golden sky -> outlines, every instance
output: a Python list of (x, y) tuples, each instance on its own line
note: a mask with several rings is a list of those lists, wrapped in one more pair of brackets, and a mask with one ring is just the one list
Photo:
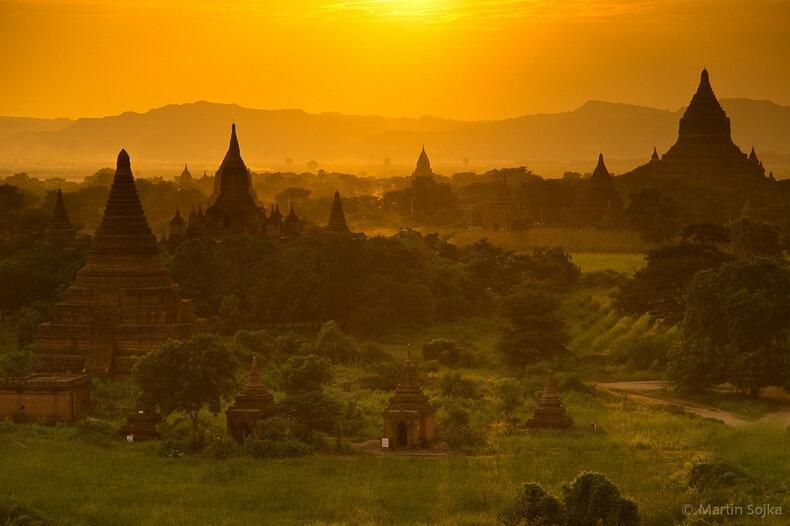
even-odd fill
[(301, 108), (311, 112), (336, 111), (345, 113), (417, 116), (425, 114), (462, 119), (508, 118), (528, 113), (566, 111), (594, 99), (676, 109), (688, 101), (703, 66), (708, 66), (718, 96), (768, 99), (790, 106), (789, 28), (790, 0), (411, 0), (0, 0), (0, 115), (50, 117), (102, 116), (197, 100), (234, 103), (253, 108)]

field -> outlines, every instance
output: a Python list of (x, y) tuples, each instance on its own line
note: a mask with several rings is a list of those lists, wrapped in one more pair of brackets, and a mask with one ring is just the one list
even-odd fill
[[(703, 452), (740, 465), (757, 480), (757, 495), (735, 494), (741, 503), (766, 502), (786, 506), (787, 473), (790, 468), (790, 455), (783, 432), (769, 429), (732, 430), (715, 423), (636, 404), (615, 395), (570, 394), (565, 401), (577, 424), (575, 432), (508, 436), (499, 435), (490, 454), (475, 456), (410, 457), (372, 454), (326, 455), (287, 460), (256, 460), (245, 456), (220, 460), (198, 456), (173, 459), (155, 455), (156, 444), (92, 443), (94, 439), (74, 428), (0, 425), (0, 490), (60, 524), (176, 525), (285, 524), (496, 524), (496, 514), (511, 499), (517, 484), (535, 479), (552, 491), (584, 470), (602, 471), (639, 504), (645, 525), (669, 525), (681, 521), (683, 504), (705, 504), (707, 499), (679, 483), (684, 465)], [(779, 519), (763, 519), (758, 524), (783, 524)], [(589, 429), (592, 421), (598, 422), (599, 431)]]

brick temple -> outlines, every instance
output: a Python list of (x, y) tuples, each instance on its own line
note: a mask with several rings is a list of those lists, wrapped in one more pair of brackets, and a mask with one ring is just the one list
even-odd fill
[(93, 238), (86, 264), (78, 273), (75, 281), (52, 311), (51, 320), (39, 327), (34, 347), (34, 353), (38, 370), (79, 372), (85, 371), (98, 376), (129, 375), (134, 357), (143, 355), (170, 340), (187, 338), (197, 331), (198, 323), (189, 302), (180, 298), (178, 290), (161, 261), (155, 237), (151, 231), (136, 189), (128, 154), (121, 150), (102, 221)]
[(227, 430), (236, 442), (243, 444), (247, 437), (254, 434), (256, 425), (263, 420), (273, 415), (275, 411), (274, 401), (271, 392), (261, 383), (257, 360), (253, 357), (250, 370), (248, 382), (244, 389), (236, 395), (234, 404), (226, 410)]
[(61, 189), (57, 189), (55, 204), (51, 215), (45, 229), (45, 243), (50, 245), (63, 243), (67, 244), (75, 240), (76, 230), (72, 225), (69, 219), (64, 203)]
[(389, 401), (388, 406), (383, 413), (384, 421), (384, 436), (387, 440), (389, 449), (403, 449), (429, 446), (434, 439), (434, 416), (436, 408), (432, 406), (420, 387), (415, 364), (409, 355), (405, 360), (399, 383)]
[(530, 420), (525, 423), (527, 427), (535, 429), (561, 429), (573, 427), (573, 420), (566, 413), (557, 390), (557, 384), (556, 380), (553, 376), (549, 376), (545, 389), (541, 396)]
[(332, 232), (350, 232), (349, 228), (347, 224), (341, 201), (340, 193), (337, 190), (334, 195), (332, 206), (330, 213), (330, 215), (326, 229)]
[(90, 393), (90, 382), (87, 374), (45, 374), (37, 373), (21, 377), (12, 377), (0, 378), (0, 419), (9, 418), (16, 422), (25, 422), (68, 423), (76, 421), (87, 415), (91, 408)]

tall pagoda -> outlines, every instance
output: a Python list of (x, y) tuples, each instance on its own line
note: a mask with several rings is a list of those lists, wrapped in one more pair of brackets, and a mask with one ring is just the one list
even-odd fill
[(666, 153), (659, 157), (656, 151), (650, 162), (625, 175), (638, 174), (700, 177), (741, 176), (765, 177), (765, 170), (756, 158), (751, 160), (731, 139), (731, 123), (716, 97), (711, 85), (708, 71), (703, 69), (698, 87), (680, 121), (677, 141)]
[(607, 220), (611, 222), (615, 221), (622, 211), (622, 202), (615, 189), (613, 179), (605, 164), (603, 154), (599, 154), (596, 166), (590, 178), (585, 182), (585, 186), (576, 205), (576, 214), (581, 221), (597, 223)]
[(64, 203), (61, 189), (57, 189), (55, 205), (45, 230), (45, 241), (47, 244), (68, 243), (75, 239), (76, 230), (71, 224)]
[(238, 232), (257, 232), (260, 226), (260, 209), (256, 203), (256, 199), (251, 181), (250, 173), (241, 156), (239, 144), (236, 133), (236, 126), (233, 122), (228, 150), (220, 166), (215, 175), (214, 186), (210, 206), (206, 209), (207, 227), (212, 233), (216, 233), (228, 230)]
[(434, 440), (434, 416), (436, 408), (432, 406), (420, 387), (415, 364), (409, 353), (404, 363), (400, 380), (383, 413), (384, 423), (384, 437), (388, 439), (388, 449), (399, 449), (419, 447), (426, 447)]
[(412, 174), (413, 177), (431, 177), (434, 175), (431, 166), (430, 161), (427, 155), (424, 145), (423, 145), (417, 161), (415, 169)]
[(330, 231), (337, 232), (349, 232), (349, 228), (347, 224), (343, 209), (339, 191), (335, 191), (334, 197), (328, 223), (326, 228)]
[(121, 150), (102, 221), (93, 238), (86, 265), (77, 273), (76, 280), (53, 310), (51, 320), (39, 326), (34, 351), (38, 369), (49, 371), (83, 371), (102, 376), (130, 374), (133, 357), (145, 354), (169, 340), (187, 338), (198, 329), (197, 321), (189, 302), (181, 299), (169, 273), (162, 264), (157, 247), (157, 241), (149, 226), (137, 192), (127, 151)]

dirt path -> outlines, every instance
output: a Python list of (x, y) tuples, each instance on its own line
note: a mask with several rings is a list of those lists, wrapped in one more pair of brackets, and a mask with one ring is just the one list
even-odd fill
[[(790, 404), (781, 410), (767, 414), (756, 420), (745, 420), (730, 412), (722, 410), (703, 404), (677, 398), (664, 398), (650, 395), (651, 392), (664, 392), (671, 388), (672, 384), (666, 381), (627, 381), (623, 382), (604, 382), (595, 384), (599, 387), (610, 391), (624, 393), (631, 399), (651, 404), (670, 405), (676, 405), (682, 407), (686, 412), (706, 418), (716, 419), (731, 427), (745, 427), (755, 425), (776, 425), (787, 428), (790, 424)], [(778, 396), (772, 392), (768, 397), (773, 398)], [(778, 397), (786, 402), (785, 395)]]

